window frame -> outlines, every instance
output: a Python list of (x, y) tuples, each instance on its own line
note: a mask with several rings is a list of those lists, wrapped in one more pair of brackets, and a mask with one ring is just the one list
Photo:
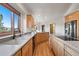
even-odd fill
[[(20, 19), (19, 18), (20, 16), (18, 15), (18, 31), (17, 32), (15, 32), (15, 27), (14, 27), (14, 31), (16, 35), (18, 33), (20, 32), (20, 27), (19, 26), (20, 25)], [(13, 18), (14, 18), (14, 15), (15, 13), (13, 13)], [(14, 19), (13, 20), (14, 21), (13, 23), (15, 24), (15, 22)], [(17, 15), (17, 14), (16, 14)], [(14, 26), (15, 26), (15, 25)]]
[[(21, 24), (20, 21), (20, 17), (19, 19), (20, 15), (20, 14), (17, 10), (7, 3), (0, 3), (0, 5), (1, 5), (6, 8), (10, 10), (12, 12), (11, 17), (11, 30), (12, 31), (8, 32), (3, 33), (5, 32), (0, 32), (0, 37), (8, 35), (14, 35), (18, 33), (20, 33), (20, 26), (19, 25)], [(16, 33), (14, 33), (14, 14), (18, 15), (18, 28), (18, 32)]]

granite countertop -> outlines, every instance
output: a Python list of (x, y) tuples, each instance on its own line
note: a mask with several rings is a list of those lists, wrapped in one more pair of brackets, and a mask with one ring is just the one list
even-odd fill
[(15, 38), (17, 39), (11, 40), (6, 42), (0, 43), (0, 56), (9, 56), (13, 55), (26, 43), (31, 39), (29, 38), (31, 38), (37, 33), (31, 33), (33, 34), (28, 34), (24, 35), (21, 37)]
[(65, 41), (64, 44), (69, 47), (73, 50), (78, 53), (79, 56), (79, 41)]

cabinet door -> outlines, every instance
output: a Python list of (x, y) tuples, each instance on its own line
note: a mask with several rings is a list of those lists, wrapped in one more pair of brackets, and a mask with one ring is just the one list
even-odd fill
[(58, 40), (62, 40), (55, 37), (54, 36), (52, 40), (50, 40), (51, 42), (50, 43), (53, 49), (53, 51), (56, 57), (57, 56), (63, 56), (64, 54), (64, 44)]
[(55, 44), (54, 42), (54, 52), (57, 57), (58, 55), (58, 44), (54, 39)]
[(21, 56), (21, 50), (20, 50), (14, 55), (17, 56)]
[(22, 52), (22, 56), (28, 56), (28, 47), (29, 47), (27, 43), (24, 47), (23, 45)]
[(59, 42), (58, 45), (59, 43), (58, 50), (58, 56), (64, 56), (64, 44)]
[(33, 50), (32, 39), (31, 40), (29, 43), (28, 51), (28, 55), (31, 56), (33, 55)]
[(32, 52), (33, 54), (32, 49), (33, 51), (32, 43), (32, 39), (31, 39), (23, 46), (22, 51), (22, 56), (32, 56)]
[(50, 40), (50, 46), (53, 51), (55, 55), (56, 57), (58, 53), (58, 49), (56, 41), (54, 37), (51, 37)]

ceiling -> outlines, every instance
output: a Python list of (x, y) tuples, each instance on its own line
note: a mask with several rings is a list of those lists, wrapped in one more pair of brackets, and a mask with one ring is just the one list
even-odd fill
[[(38, 23), (39, 22), (48, 22), (49, 20), (49, 23), (52, 18), (56, 23), (57, 18), (58, 19), (63, 17), (61, 16), (65, 16), (64, 15), (67, 11), (71, 5), (71, 3), (22, 3), (23, 7), (27, 10), (28, 10), (28, 14), (32, 14), (37, 21), (38, 20)], [(39, 21), (38, 19), (39, 17), (40, 18)]]

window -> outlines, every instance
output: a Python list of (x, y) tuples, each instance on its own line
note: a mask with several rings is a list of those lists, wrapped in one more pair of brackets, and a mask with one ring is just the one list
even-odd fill
[(20, 24), (19, 19), (20, 13), (15, 9), (8, 4), (4, 3), (2, 4), (0, 4), (0, 36), (3, 35), (7, 34), (11, 34), (14, 35), (14, 34), (19, 32), (19, 22)]
[(20, 17), (16, 14), (14, 14), (14, 30), (16, 34), (19, 30), (19, 21), (18, 23), (19, 18), (17, 17)]
[(12, 32), (11, 31), (11, 16), (12, 12), (8, 9), (1, 5), (0, 6), (0, 33)]

